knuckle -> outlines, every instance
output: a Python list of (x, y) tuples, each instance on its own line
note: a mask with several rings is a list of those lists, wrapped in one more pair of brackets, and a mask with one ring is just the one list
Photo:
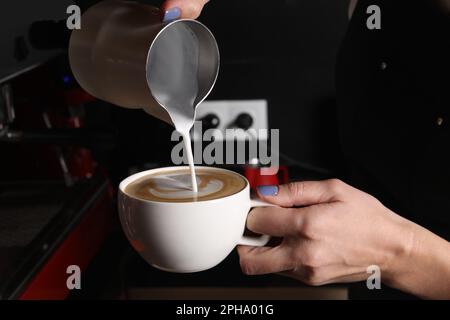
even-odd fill
[(318, 229), (317, 231), (316, 219), (309, 215), (301, 215), (297, 214), (297, 229), (299, 232), (301, 236), (312, 239), (316, 237), (317, 233)]
[(247, 258), (245, 257), (241, 257), (240, 260), (240, 266), (243, 273), (247, 275), (251, 275), (254, 274), (255, 270), (254, 264)]
[(300, 228), (300, 231), (302, 235), (310, 239), (314, 237), (315, 233), (315, 226), (313, 221), (309, 218), (305, 218), (304, 220), (303, 218), (303, 222)]
[(302, 233), (303, 223), (304, 218), (303, 215), (299, 214), (295, 209), (288, 209), (289, 211), (288, 213), (291, 218), (289, 222), (294, 228), (294, 230), (300, 234)]
[(194, 17), (194, 18), (199, 16), (203, 8), (203, 2), (201, 1), (191, 1), (187, 3), (186, 10), (185, 10), (188, 15)]
[(287, 184), (287, 189), (289, 194), (295, 196), (302, 196), (304, 187), (304, 183), (302, 182), (291, 182)]
[(202, 10), (204, 6), (208, 1), (202, 0), (198, 0), (200, 1), (196, 1), (192, 2), (197, 13), (200, 13)]
[(334, 221), (335, 217), (333, 212), (328, 212), (324, 206), (324, 212), (293, 212), (291, 222), (297, 232), (298, 235), (309, 239), (313, 239), (318, 240), (322, 238), (330, 228), (330, 224)]
[(307, 230), (309, 236), (315, 239), (320, 239), (324, 233), (325, 234), (329, 229), (329, 226), (330, 222), (329, 222), (332, 217), (328, 212), (322, 212), (320, 213), (318, 212), (313, 215), (311, 215), (308, 222), (308, 226), (309, 230)]
[(321, 249), (317, 248), (317, 246), (308, 245), (303, 252), (303, 256), (301, 259), (303, 265), (310, 268), (317, 268), (322, 266), (324, 261), (323, 260), (323, 255)]
[(294, 248), (290, 253), (290, 260), (295, 267), (295, 269), (299, 269), (302, 265), (303, 267), (303, 254), (301, 248)]
[(323, 281), (322, 277), (320, 273), (320, 269), (318, 268), (306, 266), (303, 269), (301, 280), (306, 284), (312, 286), (320, 286)]
[(333, 192), (336, 193), (341, 193), (344, 188), (345, 184), (344, 182), (339, 179), (331, 179), (326, 181), (329, 189)]

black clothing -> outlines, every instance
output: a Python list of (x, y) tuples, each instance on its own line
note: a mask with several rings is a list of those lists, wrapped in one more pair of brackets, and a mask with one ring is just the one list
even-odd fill
[[(348, 166), (350, 184), (373, 195), (395, 212), (427, 228), (450, 241), (450, 14), (440, 10), (434, 4), (438, 1), (428, 0), (413, 1), (409, 0), (360, 0), (351, 21), (338, 58), (336, 77), (339, 127), (341, 144)], [(381, 29), (370, 30), (365, 23), (371, 14), (365, 12), (370, 5), (377, 5), (381, 10)], [(389, 290), (369, 290), (364, 288), (369, 297), (394, 297)]]

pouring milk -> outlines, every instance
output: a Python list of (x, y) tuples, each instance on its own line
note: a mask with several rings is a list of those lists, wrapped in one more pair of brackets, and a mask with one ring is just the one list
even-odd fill
[(155, 7), (131, 1), (102, 1), (87, 9), (82, 16), (83, 28), (72, 31), (69, 44), (69, 60), (75, 78), (85, 91), (96, 97), (121, 107), (135, 109), (142, 108), (149, 114), (174, 125), (175, 129), (182, 135), (186, 153), (190, 168), (190, 174), (183, 176), (184, 190), (195, 191), (195, 195), (199, 195), (196, 178), (189, 133), (195, 118), (195, 107), (206, 97), (213, 86), (218, 73), (219, 63), (219, 54), (217, 44), (211, 32), (202, 24), (196, 20), (184, 19), (176, 20), (167, 24), (161, 22), (161, 11)]
[(190, 131), (195, 121), (195, 103), (199, 91), (198, 80), (199, 58), (199, 44), (197, 38), (187, 26), (182, 26), (179, 28), (168, 28), (165, 33), (161, 34), (152, 46), (157, 46), (156, 50), (151, 50), (148, 68), (152, 71), (148, 73), (148, 82), (155, 97), (161, 105), (165, 107), (176, 129), (182, 136), (187, 157), (190, 169), (192, 189), (194, 192), (198, 192), (190, 135)]

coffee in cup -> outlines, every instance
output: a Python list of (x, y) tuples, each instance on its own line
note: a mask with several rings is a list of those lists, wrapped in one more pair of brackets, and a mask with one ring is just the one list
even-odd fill
[(193, 192), (192, 188), (190, 170), (186, 169), (169, 170), (146, 175), (141, 178), (134, 181), (126, 187), (125, 193), (133, 197), (143, 200), (147, 200), (163, 202), (187, 202), (204, 201), (223, 198), (239, 192), (245, 188), (246, 182), (244, 178), (238, 174), (230, 171), (219, 171), (209, 168), (196, 169), (197, 182), (198, 188), (197, 194)]
[(209, 269), (222, 262), (237, 245), (264, 246), (268, 241), (269, 237), (265, 235), (254, 237), (244, 235), (247, 216), (252, 207), (265, 206), (270, 205), (257, 200), (251, 200), (249, 184), (246, 178), (232, 171), (210, 167), (196, 167), (197, 178), (199, 182), (199, 192), (194, 194), (190, 181), (190, 169), (186, 166), (155, 169), (137, 173), (120, 182), (118, 200), (120, 221), (127, 237), (134, 249), (152, 266), (169, 272), (195, 272)]

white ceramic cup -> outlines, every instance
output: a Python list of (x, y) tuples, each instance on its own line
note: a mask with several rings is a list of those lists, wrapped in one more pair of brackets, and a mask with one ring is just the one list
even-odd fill
[[(248, 214), (251, 208), (270, 205), (261, 201), (250, 199), (250, 190), (248, 181), (244, 176), (239, 176), (247, 182), (245, 188), (239, 192), (222, 198), (195, 202), (161, 202), (138, 199), (125, 193), (126, 186), (138, 179), (150, 174), (176, 170), (185, 170), (189, 167), (168, 167), (145, 171), (133, 175), (123, 180), (119, 186), (118, 202), (120, 219), (123, 229), (128, 239), (134, 248), (148, 263), (157, 268), (166, 271), (182, 273), (196, 272), (210, 269), (224, 260), (237, 245), (264, 246), (268, 241), (270, 236), (249, 237), (243, 235)], [(224, 169), (208, 167), (197, 167), (219, 172), (237, 173)]]

